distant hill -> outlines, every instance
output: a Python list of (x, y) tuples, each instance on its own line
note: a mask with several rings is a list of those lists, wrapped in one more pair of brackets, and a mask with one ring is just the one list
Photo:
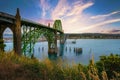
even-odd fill
[[(65, 34), (69, 36), (66, 38), (73, 39), (77, 39), (75, 38), (80, 39), (78, 38), (86, 39), (90, 39), (88, 38), (93, 39), (120, 39), (120, 34), (108, 34), (94, 33), (87, 33), (77, 34), (71, 33), (73, 34), (69, 33)], [(13, 38), (13, 34), (4, 34), (4, 36), (3, 34), (4, 38)]]
[(87, 39), (89, 38), (92, 39), (120, 39), (120, 34), (109, 34), (95, 33), (87, 33), (75, 34), (67, 33), (66, 35), (70, 36), (67, 38), (72, 39), (79, 38), (77, 39), (81, 38), (85, 39), (83, 38)]

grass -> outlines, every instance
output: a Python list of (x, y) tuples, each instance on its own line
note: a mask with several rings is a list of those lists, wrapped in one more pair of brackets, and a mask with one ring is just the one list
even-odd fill
[[(71, 66), (70, 66), (67, 64), (66, 64), (60, 59), (56, 61), (51, 61), (48, 59), (46, 59), (42, 61), (40, 61), (34, 58), (35, 59), (31, 59), (23, 56), (18, 56), (13, 53), (15, 52), (9, 52), (7, 53), (0, 51), (0, 80), (106, 80), (110, 79), (107, 74), (105, 70), (102, 70), (100, 73), (99, 71), (97, 67), (98, 67), (97, 65), (93, 63), (95, 61), (91, 60), (89, 64), (89, 65), (86, 66), (81, 64), (74, 64)], [(115, 76), (112, 78), (111, 79), (113, 80), (117, 80), (119, 77), (120, 76), (118, 72), (114, 71)], [(100, 66), (99, 67), (100, 69)]]

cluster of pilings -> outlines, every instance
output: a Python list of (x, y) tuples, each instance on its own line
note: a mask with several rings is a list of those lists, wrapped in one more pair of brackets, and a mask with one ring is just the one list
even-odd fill
[(40, 48), (39, 46), (38, 51), (38, 52), (43, 51), (44, 51), (44, 47), (42, 47)]
[(80, 55), (83, 51), (82, 48), (78, 48), (74, 47), (73, 49), (70, 47), (66, 47), (65, 50), (67, 53), (68, 51), (71, 52), (73, 50), (74, 53), (80, 53)]

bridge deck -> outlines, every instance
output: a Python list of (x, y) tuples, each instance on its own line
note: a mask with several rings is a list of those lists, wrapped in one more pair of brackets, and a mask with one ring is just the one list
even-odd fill
[(49, 29), (55, 31), (56, 30), (57, 32), (64, 33), (62, 31), (54, 29), (54, 28), (49, 27), (45, 25), (35, 22), (25, 19), (22, 19), (21, 21), (22, 25), (25, 25), (38, 28), (44, 28)]
[[(55, 30), (60, 33), (64, 33), (62, 31), (58, 30), (55, 29), (42, 24), (35, 22), (33, 22), (33, 21), (21, 18), (21, 25), (24, 25), (32, 27), (40, 28), (44, 28), (49, 29), (55, 31)], [(3, 23), (1, 22), (6, 22), (12, 24), (15, 22), (15, 16), (7, 13), (1, 12), (0, 13), (0, 22)]]

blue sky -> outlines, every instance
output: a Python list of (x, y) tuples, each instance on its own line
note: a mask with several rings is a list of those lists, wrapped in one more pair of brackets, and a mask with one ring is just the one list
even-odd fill
[(120, 0), (1, 0), (0, 3), (0, 11), (2, 12), (6, 12), (15, 15), (16, 11), (16, 8), (19, 8), (20, 10), (21, 17), (24, 18), (47, 25), (50, 22), (52, 27), (54, 20), (59, 19), (62, 21), (62, 25), (65, 33), (114, 33), (120, 33)]

